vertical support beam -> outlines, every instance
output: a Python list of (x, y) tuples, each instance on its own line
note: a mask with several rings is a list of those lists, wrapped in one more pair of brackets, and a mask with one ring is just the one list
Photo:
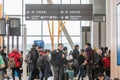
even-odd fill
[(52, 50), (54, 50), (54, 21), (52, 21)]
[(9, 54), (9, 27), (8, 20), (9, 18), (6, 14), (6, 30), (7, 34), (6, 32), (7, 40), (7, 54)]
[(27, 68), (26, 70), (27, 66), (25, 62), (24, 62), (26, 54), (27, 46), (26, 47), (27, 43), (27, 30), (25, 26), (24, 28), (23, 31), (24, 29), (23, 35), (24, 33), (23, 38), (23, 80), (26, 80), (27, 78), (27, 73), (26, 75), (27, 72)]
[[(41, 40), (43, 40), (43, 19), (41, 22)], [(43, 4), (43, 0), (41, 0), (41, 4)]]
[(3, 13), (2, 8), (2, 4), (0, 4), (0, 18), (2, 18), (2, 11)]
[(59, 45), (60, 33), (60, 21), (58, 21), (58, 43)]
[(50, 28), (50, 24), (48, 20), (47, 24), (48, 22), (48, 27), (50, 36), (52, 48), (53, 51), (53, 44), (52, 37), (52, 33)]
[(19, 36), (17, 36), (17, 49), (19, 52)]
[(11, 50), (15, 47), (14, 44), (14, 36), (12, 36), (12, 49)]
[[(2, 10), (2, 4), (0, 4), (0, 18), (2, 18), (2, 14), (3, 10), (2, 12), (3, 8)], [(3, 40), (1, 35), (0, 38), (0, 45), (2, 48), (2, 40)]]
[(99, 49), (101, 46), (101, 22), (98, 22), (98, 27), (99, 31), (98, 29), (99, 33), (98, 37), (99, 39), (98, 38), (99, 41)]
[(2, 43), (3, 48), (5, 45), (4, 36), (2, 36), (2, 40), (3, 38)]
[(111, 30), (110, 25), (110, 20), (111, 22), (110, 18), (111, 20), (110, 15), (110, 9), (111, 11), (110, 5), (110, 1), (108, 0), (106, 0), (106, 46), (109, 46), (110, 50), (111, 48), (111, 44), (110, 46), (111, 38), (110, 40), (111, 34), (110, 30), (111, 32), (110, 28)]
[[(62, 25), (62, 27), (59, 20), (58, 22), (58, 45), (60, 41), (60, 35), (63, 30), (65, 26), (65, 21)], [(61, 26), (61, 27), (60, 28), (60, 26)]]
[(87, 30), (85, 33), (85, 45), (87, 42), (87, 38), (88, 40), (87, 35)]

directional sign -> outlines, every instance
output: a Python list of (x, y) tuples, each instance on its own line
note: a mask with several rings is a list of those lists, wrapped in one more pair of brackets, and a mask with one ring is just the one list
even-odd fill
[(92, 20), (93, 8), (92, 4), (61, 4), (63, 5), (59, 4), (26, 4), (26, 20)]

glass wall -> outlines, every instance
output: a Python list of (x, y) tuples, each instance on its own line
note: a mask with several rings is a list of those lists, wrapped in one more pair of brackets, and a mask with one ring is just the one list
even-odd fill
[[(1, 3), (4, 3), (4, 15), (9, 15), (9, 17), (14, 17), (21, 18), (21, 25), (24, 25), (25, 23), (27, 30), (27, 49), (29, 50), (35, 39), (36, 40), (43, 40), (45, 43), (45, 48), (51, 49), (52, 48), (51, 44), (50, 35), (49, 33), (47, 21), (26, 21), (25, 18), (25, 4), (48, 4), (47, 1), (48, 0), (0, 0)], [(82, 40), (81, 33), (81, 26), (90, 26), (89, 21), (62, 21), (65, 22), (65, 28), (66, 28), (74, 43), (75, 44), (79, 44), (80, 46), (82, 45), (81, 40)], [(84, 4), (89, 4), (89, 0), (52, 0), (53, 2), (53, 4), (81, 4), (79, 3)], [(55, 48), (57, 47), (56, 44), (57, 46), (58, 28), (58, 21), (54, 21), (54, 25), (55, 29), (54, 27), (55, 38), (54, 36), (55, 44)], [(70, 51), (71, 49), (71, 48), (63, 32), (61, 34), (60, 42), (64, 43), (69, 49)], [(19, 39), (19, 46), (20, 50), (22, 50), (22, 46), (23, 44), (22, 40), (23, 34)], [(52, 26), (52, 22), (50, 21), (51, 26)], [(21, 30), (23, 27), (25, 26), (21, 26)], [(5, 42), (7, 39), (8, 38), (5, 38)], [(4, 43), (7, 44), (7, 42)], [(11, 37), (10, 40), (11, 42)]]

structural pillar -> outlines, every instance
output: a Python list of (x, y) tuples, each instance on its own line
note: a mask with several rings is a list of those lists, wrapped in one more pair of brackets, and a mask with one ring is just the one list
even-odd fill
[(26, 80), (27, 76), (27, 66), (25, 62), (25, 59), (27, 47), (26, 44), (27, 46), (27, 28), (24, 26), (23, 25), (24, 29), (23, 42), (24, 43), (23, 46), (23, 80)]
[[(2, 12), (3, 8), (2, 10), (2, 4), (0, 2), (0, 18), (2, 18), (2, 14), (3, 10)], [(0, 36), (0, 45), (2, 48), (3, 43), (2, 45), (3, 38), (2, 40), (2, 36)]]

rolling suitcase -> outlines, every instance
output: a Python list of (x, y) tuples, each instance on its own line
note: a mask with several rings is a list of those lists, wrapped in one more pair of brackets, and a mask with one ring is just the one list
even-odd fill
[(72, 70), (67, 70), (69, 78), (69, 80), (73, 80), (74, 71)]

